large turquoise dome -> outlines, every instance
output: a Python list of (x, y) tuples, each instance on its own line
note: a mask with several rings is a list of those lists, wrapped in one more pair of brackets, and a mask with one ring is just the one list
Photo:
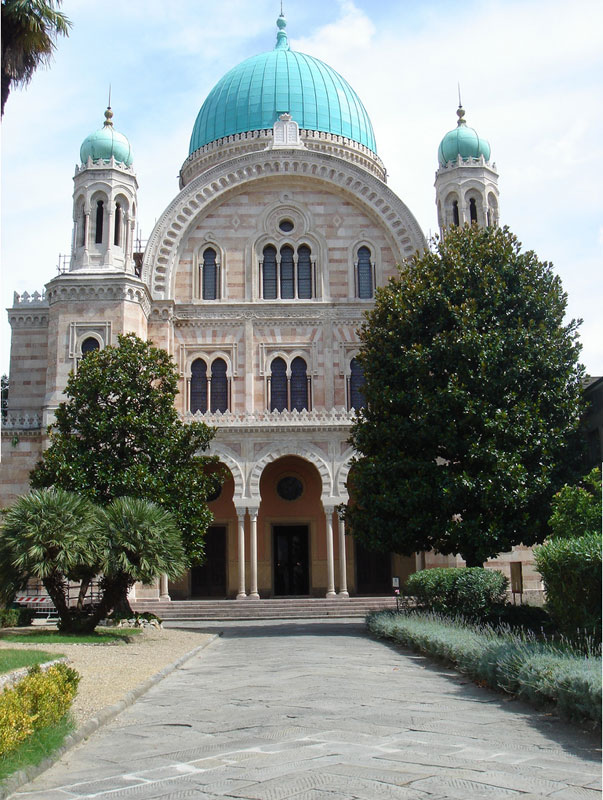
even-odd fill
[(468, 127), (464, 119), (465, 111), (460, 105), (457, 111), (458, 120), (457, 127), (444, 136), (438, 148), (438, 160), (441, 167), (450, 162), (455, 162), (459, 156), (464, 160), (483, 156), (486, 162), (490, 161), (491, 150), (487, 140), (480, 138), (473, 128)]
[(289, 113), (301, 129), (321, 131), (346, 137), (376, 152), (376, 145), (372, 125), (362, 102), (350, 86), (337, 72), (320, 60), (291, 50), (287, 39), (285, 18), (281, 15), (277, 22), (279, 30), (274, 50), (251, 57), (232, 69), (216, 84), (201, 107), (192, 132), (189, 154), (219, 138), (251, 131), (272, 128), (281, 113)]
[(114, 129), (112, 120), (113, 114), (109, 106), (105, 112), (105, 121), (103, 127), (89, 135), (82, 144), (80, 150), (80, 159), (82, 164), (86, 163), (91, 156), (93, 162), (101, 160), (108, 162), (113, 157), (117, 163), (122, 163), (128, 167), (132, 165), (133, 159), (130, 143), (126, 137)]

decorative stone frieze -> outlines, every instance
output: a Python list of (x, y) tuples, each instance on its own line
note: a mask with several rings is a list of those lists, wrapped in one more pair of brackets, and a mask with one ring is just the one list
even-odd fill
[(300, 429), (316, 431), (321, 430), (344, 430), (350, 427), (354, 418), (354, 412), (341, 408), (330, 409), (298, 410), (270, 411), (266, 410), (237, 412), (212, 412), (191, 414), (190, 412), (180, 415), (184, 422), (199, 421), (218, 428), (276, 429)]
[(7, 431), (12, 431), (40, 430), (42, 427), (42, 414), (38, 412), (25, 410), (11, 410), (2, 421), (2, 428)]
[(80, 301), (91, 302), (99, 301), (106, 302), (130, 302), (139, 304), (148, 318), (151, 310), (151, 299), (147, 286), (139, 279), (130, 274), (121, 273), (111, 276), (106, 274), (98, 275), (70, 273), (61, 275), (48, 282), (46, 289), (46, 296), (50, 306), (60, 302), (76, 302)]
[(25, 306), (29, 307), (36, 306), (48, 306), (45, 290), (41, 293), (34, 291), (31, 295), (26, 291), (20, 294), (15, 291), (13, 297), (13, 308)]

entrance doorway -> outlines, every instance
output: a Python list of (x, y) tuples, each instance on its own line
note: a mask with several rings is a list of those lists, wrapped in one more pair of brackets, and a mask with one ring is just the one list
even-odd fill
[(392, 590), (391, 579), (391, 553), (382, 553), (367, 549), (356, 540), (355, 544), (356, 566), (356, 588), (357, 594), (391, 594)]
[(204, 565), (191, 568), (191, 598), (226, 597), (226, 526), (210, 526), (207, 531), (205, 539), (205, 547), (206, 559)]
[(281, 525), (273, 527), (274, 596), (293, 596), (309, 594), (309, 529), (307, 525)]

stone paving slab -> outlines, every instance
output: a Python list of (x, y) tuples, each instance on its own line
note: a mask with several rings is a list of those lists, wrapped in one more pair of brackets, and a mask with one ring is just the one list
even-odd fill
[(417, 655), (371, 639), (359, 622), (323, 621), (301, 622), (189, 623), (185, 626), (212, 631), (224, 629), (224, 636), (172, 674), (29, 785), (12, 795), (15, 800), (159, 800), (211, 799), (268, 800), (474, 800), (492, 798), (599, 800), (600, 754), (597, 736), (472, 684), (462, 677)]

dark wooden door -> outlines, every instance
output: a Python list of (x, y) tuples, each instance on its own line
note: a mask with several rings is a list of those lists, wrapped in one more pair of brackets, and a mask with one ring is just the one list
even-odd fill
[(191, 568), (191, 597), (195, 598), (206, 597), (226, 597), (226, 526), (210, 526), (205, 537), (205, 546), (206, 560), (204, 565)]
[(274, 526), (273, 532), (274, 576), (274, 595), (279, 596), (286, 596), (307, 595), (309, 591), (309, 536), (308, 525), (298, 526)]
[(356, 568), (356, 580), (357, 594), (392, 594), (391, 578), (391, 555), (370, 550), (362, 546), (359, 542), (355, 542)]

